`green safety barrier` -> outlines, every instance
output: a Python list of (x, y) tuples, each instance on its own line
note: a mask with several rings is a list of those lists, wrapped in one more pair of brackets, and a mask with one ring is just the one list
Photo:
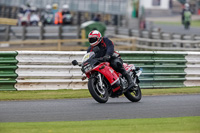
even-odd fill
[[(197, 63), (200, 63), (199, 57), (200, 53), (190, 52), (169, 52), (143, 51), (121, 51), (120, 54), (125, 63), (133, 64), (137, 67), (143, 68), (143, 72), (140, 78), (141, 83), (140, 84), (141, 88), (160, 88), (181, 87), (195, 85), (199, 85), (200, 77), (197, 76), (200, 75), (198, 70), (199, 66)], [(38, 52), (30, 52), (26, 55), (23, 55), (23, 51), (18, 53), (18, 52), (11, 51), (9, 52), (0, 52), (0, 91), (5, 90), (17, 90), (15, 84), (17, 83), (16, 79), (20, 76), (20, 70), (17, 66), (18, 63), (20, 63), (20, 55), (27, 56), (29, 54), (38, 56)], [(69, 52), (60, 56), (69, 56), (73, 55), (75, 56), (74, 52)], [(24, 82), (21, 80), (21, 84), (25, 83), (24, 86), (33, 87), (28, 83)], [(198, 71), (197, 75), (193, 74), (193, 69)], [(186, 80), (186, 75), (188, 76), (189, 73), (191, 78)], [(192, 67), (190, 64), (188, 71), (188, 62), (192, 63)], [(77, 55), (77, 59), (80, 55), (80, 51)], [(49, 56), (46, 54), (45, 59)], [(81, 55), (85, 55), (84, 51)], [(17, 68), (18, 70), (18, 74), (16, 74)], [(73, 78), (70, 77), (71, 80), (75, 80)], [(18, 85), (19, 91), (21, 89)], [(187, 84), (183, 82), (187, 81)], [(18, 57), (16, 60), (16, 55)], [(38, 72), (38, 77), (40, 74)], [(76, 81), (78, 79), (75, 77)], [(32, 56), (29, 58), (33, 58)], [(27, 60), (29, 62), (28, 57)], [(188, 82), (189, 80), (192, 82)], [(51, 56), (48, 57), (51, 58)], [(84, 88), (79, 88), (82, 89)]]
[(127, 63), (131, 63), (135, 65), (136, 67), (140, 67), (143, 68), (143, 72), (140, 78), (141, 82), (140, 84), (142, 89), (143, 88), (156, 88), (175, 87), (181, 87), (185, 86), (184, 84), (186, 73), (185, 74), (184, 70), (186, 67), (186, 62), (185, 56), (188, 54), (185, 52), (179, 53), (173, 52), (175, 53), (155, 52), (145, 52), (143, 53), (121, 53), (122, 59)]
[(7, 90), (16, 90), (16, 88), (14, 86), (16, 82), (17, 74), (15, 72), (16, 68), (17, 70), (17, 65), (18, 61), (16, 60), (17, 52), (11, 51), (12, 52), (1, 51), (0, 54), (0, 91)]

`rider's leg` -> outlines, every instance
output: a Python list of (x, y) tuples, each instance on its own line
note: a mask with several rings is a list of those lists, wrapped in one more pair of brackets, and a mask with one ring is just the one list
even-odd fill
[(128, 89), (132, 89), (132, 88), (137, 86), (136, 83), (134, 83), (133, 79), (131, 77), (124, 68), (123, 65), (123, 60), (120, 58), (112, 58), (110, 62), (111, 63), (111, 67), (116, 71), (122, 74), (122, 76), (126, 78), (128, 82)]
[(133, 80), (131, 76), (127, 73), (127, 71), (123, 68), (125, 70), (121, 70), (122, 74), (121, 72), (122, 76), (123, 76), (127, 79), (128, 83), (128, 90), (133, 88), (134, 87), (138, 86), (137, 85)]

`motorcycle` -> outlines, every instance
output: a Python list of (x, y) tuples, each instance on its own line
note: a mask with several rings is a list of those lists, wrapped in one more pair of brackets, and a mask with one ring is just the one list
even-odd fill
[[(128, 88), (128, 83), (125, 77), (124, 77), (119, 73), (118, 73), (111, 67), (109, 62), (105, 62), (100, 58), (95, 58), (95, 55), (99, 49), (100, 48), (96, 47), (92, 50), (95, 52), (90, 52), (86, 54), (85, 55), (82, 60), (82, 64), (78, 64), (77, 60), (73, 60), (72, 63), (74, 66), (77, 65), (82, 66), (81, 71), (87, 75), (82, 77), (82, 81), (88, 78), (88, 88), (91, 95), (97, 102), (101, 103), (105, 103), (107, 102), (109, 97), (115, 98), (120, 96), (124, 94), (126, 98), (132, 102), (137, 102), (141, 100), (142, 95), (141, 90), (139, 85), (140, 81), (139, 80), (139, 76), (141, 75), (142, 71), (143, 70), (138, 67), (136, 67), (132, 64), (129, 65), (125, 63), (123, 65), (126, 71), (130, 74), (134, 81), (137, 85), (137, 87), (135, 87), (130, 90), (126, 89)], [(94, 49), (97, 48), (96, 50)]]
[(28, 26), (30, 21), (29, 17), (30, 19), (29, 14), (27, 15), (28, 14), (24, 14), (20, 19), (20, 23), (21, 21), (20, 25), (23, 26)]
[(70, 14), (64, 14), (63, 17), (63, 24), (72, 24), (72, 15)]
[(54, 15), (50, 13), (49, 14), (45, 14), (44, 16), (44, 20), (43, 25), (50, 25), (54, 24), (53, 19), (54, 21)]
[(36, 14), (32, 14), (30, 18), (30, 25), (33, 26), (38, 26), (38, 24), (40, 20), (39, 16)]

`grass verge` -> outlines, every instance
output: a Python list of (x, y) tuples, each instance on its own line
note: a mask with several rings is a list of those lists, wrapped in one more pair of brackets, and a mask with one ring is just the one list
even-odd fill
[[(51, 99), (58, 99), (77, 98), (85, 98), (92, 97), (87, 89), (85, 90), (81, 89), (83, 90), (49, 90), (27, 91), (0, 91), (0, 101), (9, 100), (34, 100)], [(169, 95), (188, 94), (200, 94), (200, 87), (185, 87), (183, 88), (179, 88), (161, 89), (142, 89), (142, 92), (143, 96), (156, 95)]]
[[(173, 25), (182, 25), (182, 23), (180, 22), (169, 22), (159, 21), (154, 22), (157, 24)], [(200, 21), (199, 20), (195, 20), (191, 22), (191, 26), (194, 27), (200, 27)]]
[(5, 133), (65, 133), (63, 132), (70, 133), (103, 133), (101, 132), (108, 133), (128, 133), (132, 132), (137, 133), (187, 133), (199, 133), (200, 131), (200, 125), (199, 127), (200, 120), (200, 116), (196, 116), (192, 117), (187, 117), (165, 118), (157, 118), (135, 119), (126, 119), (110, 120), (106, 120), (84, 121), (76, 121), (54, 122), (19, 122), (21, 123), (14, 122), (4, 123), (0, 123), (0, 132)]

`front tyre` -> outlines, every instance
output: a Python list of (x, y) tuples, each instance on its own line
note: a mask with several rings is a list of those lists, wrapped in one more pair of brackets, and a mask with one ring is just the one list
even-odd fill
[(107, 86), (104, 80), (103, 83), (103, 87), (100, 86), (97, 78), (93, 77), (89, 79), (88, 84), (88, 88), (90, 93), (95, 100), (100, 103), (106, 103), (108, 100), (109, 95), (108, 94)]
[(129, 100), (133, 102), (137, 102), (141, 100), (142, 95), (141, 90), (139, 84), (137, 88), (136, 87), (134, 91), (128, 91), (124, 93), (125, 97)]

